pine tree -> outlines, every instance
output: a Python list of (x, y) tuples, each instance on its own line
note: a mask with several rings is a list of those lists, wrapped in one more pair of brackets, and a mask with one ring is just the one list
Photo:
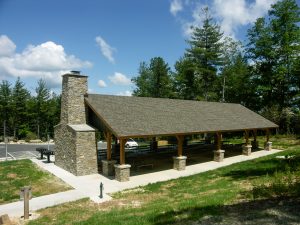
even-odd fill
[(196, 79), (194, 65), (190, 59), (186, 58), (180, 58), (175, 64), (175, 70), (176, 70), (174, 83), (176, 92), (179, 99), (180, 98), (189, 100), (193, 100), (197, 99), (198, 91), (198, 85), (196, 81)]
[(171, 97), (172, 93), (171, 79), (170, 76), (170, 69), (167, 63), (160, 57), (155, 57), (150, 60), (149, 70), (151, 71), (151, 89), (152, 95), (153, 97), (166, 98)]
[(35, 102), (36, 124), (37, 126), (37, 135), (39, 139), (41, 136), (41, 130), (43, 135), (42, 136), (46, 137), (49, 129), (49, 125), (48, 120), (49, 122), (49, 116), (50, 116), (48, 112), (49, 110), (49, 106), (48, 102), (50, 98), (50, 92), (46, 85), (45, 81), (41, 78), (38, 82), (38, 85), (35, 90), (36, 93)]
[(254, 26), (248, 31), (249, 44), (248, 42), (247, 50), (249, 59), (253, 62), (253, 79), (257, 81), (257, 92), (261, 100), (261, 106), (270, 107), (275, 104), (278, 105), (280, 110), (293, 104), (298, 89), (296, 84), (299, 75), (294, 72), (300, 56), (300, 34), (299, 25), (300, 19), (299, 8), (294, 0), (282, 0), (273, 5), (268, 14), (268, 23), (265, 18), (258, 18)]
[(133, 95), (138, 96), (150, 97), (165, 98), (173, 97), (172, 84), (170, 72), (170, 69), (167, 63), (160, 57), (155, 57), (150, 60), (150, 64), (148, 66), (144, 61), (140, 65), (139, 72), (138, 76), (133, 78), (132, 81), (138, 87), (133, 91)]
[(193, 33), (191, 39), (187, 42), (190, 44), (190, 48), (187, 51), (186, 55), (194, 64), (195, 71), (199, 85), (199, 92), (205, 100), (213, 100), (215, 97), (214, 91), (218, 68), (222, 65), (222, 41), (223, 33), (221, 33), (220, 28), (213, 20), (209, 14), (208, 7), (203, 9), (205, 17), (203, 21), (203, 25), (201, 28), (197, 27), (193, 27)]
[(14, 138), (18, 138), (18, 130), (22, 124), (26, 123), (27, 121), (27, 111), (26, 104), (28, 100), (30, 95), (28, 91), (25, 87), (25, 84), (21, 81), (19, 77), (18, 77), (13, 88), (12, 95), (12, 106), (11, 123), (13, 127), (14, 134)]
[(136, 87), (136, 88), (133, 92), (134, 97), (135, 96), (146, 97), (150, 97), (151, 95), (150, 84), (151, 74), (147, 64), (145, 63), (147, 62), (143, 62), (141, 63), (140, 64), (139, 71), (139, 75), (136, 77), (132, 78), (132, 82), (135, 83)]
[(273, 48), (275, 53), (276, 63), (274, 70), (274, 74), (276, 82), (277, 96), (279, 103), (282, 107), (289, 107), (293, 102), (296, 91), (297, 90), (296, 81), (299, 74), (293, 74), (293, 67), (295, 67), (300, 57), (300, 30), (299, 26), (300, 18), (300, 8), (294, 0), (284, 0), (278, 2), (272, 6), (271, 10), (269, 11), (269, 15), (271, 19), (270, 26), (272, 30), (273, 42)]
[(7, 81), (5, 80), (4, 79), (0, 85), (0, 115), (1, 113), (0, 122), (0, 126), (2, 126), (3, 122), (6, 121), (8, 122), (10, 113), (11, 113), (11, 102), (12, 98), (11, 84)]

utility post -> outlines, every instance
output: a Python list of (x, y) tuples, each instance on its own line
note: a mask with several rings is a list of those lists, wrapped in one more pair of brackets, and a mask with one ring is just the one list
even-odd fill
[(50, 141), (49, 134), (47, 134), (47, 138), (48, 146), (48, 152), (50, 149)]
[(29, 219), (30, 214), (29, 213), (29, 201), (31, 198), (31, 188), (30, 186), (26, 186), (22, 188), (21, 187), (21, 192), (20, 194), (24, 201), (24, 218), (25, 220)]
[(6, 121), (5, 119), (3, 123), (4, 129), (4, 135), (5, 149), (6, 160), (7, 162), (7, 157), (8, 153), (7, 149), (7, 145), (6, 130)]

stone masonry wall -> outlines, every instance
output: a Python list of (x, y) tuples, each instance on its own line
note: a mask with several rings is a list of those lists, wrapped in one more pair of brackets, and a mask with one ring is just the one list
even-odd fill
[(55, 142), (55, 164), (60, 167), (76, 175), (77, 174), (76, 161), (77, 159), (76, 154), (75, 135), (70, 127), (69, 127), (65, 124), (60, 124), (56, 126), (55, 126), (54, 130)]
[(61, 120), (59, 125), (55, 126), (54, 132), (55, 136), (55, 164), (60, 167), (70, 172), (75, 175), (86, 175), (96, 173), (98, 172), (95, 133), (94, 129), (86, 125), (86, 107), (84, 101), (84, 96), (87, 92), (88, 89), (87, 84), (87, 76), (70, 74), (63, 75), (61, 108)]
[(87, 92), (88, 87), (87, 86), (87, 76), (64, 74), (63, 77), (62, 89), (61, 112), (61, 123), (68, 124), (85, 124), (86, 122), (85, 106), (84, 101), (84, 96)]
[(96, 144), (95, 133), (94, 131), (86, 131), (78, 132), (77, 130), (76, 135), (76, 159), (77, 171), (76, 175), (80, 175), (78, 176), (84, 175), (93, 174), (98, 172)]

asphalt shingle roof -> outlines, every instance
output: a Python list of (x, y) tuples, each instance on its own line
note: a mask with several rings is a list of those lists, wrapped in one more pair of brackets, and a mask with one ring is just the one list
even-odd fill
[(222, 131), (233, 131), (259, 129), (274, 128), (278, 127), (277, 125), (254, 112), (239, 104), (211, 102), (159, 98), (137, 97), (118, 96), (106, 95), (90, 94), (84, 98), (87, 104), (96, 114), (101, 121), (118, 137), (130, 137), (153, 136), (168, 135), (187, 134)]

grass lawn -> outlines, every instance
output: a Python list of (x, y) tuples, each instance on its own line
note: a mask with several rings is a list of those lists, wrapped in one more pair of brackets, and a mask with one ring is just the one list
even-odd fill
[[(216, 170), (165, 182), (161, 182), (121, 192), (114, 194), (112, 201), (97, 205), (86, 199), (49, 208), (39, 211), (41, 217), (28, 223), (32, 224), (113, 224), (130, 224), (143, 225), (154, 224), (158, 225), (169, 224), (284, 224), (300, 224), (300, 138), (283, 136), (272, 138), (274, 148), (283, 148), (287, 150), (277, 154), (224, 167)], [(279, 155), (294, 156), (283, 158), (275, 158)]]
[(3, 204), (19, 200), (20, 196), (20, 191), (21, 187), (26, 186), (32, 186), (32, 196), (34, 197), (65, 191), (72, 188), (65, 183), (49, 173), (38, 168), (34, 163), (29, 160), (17, 160), (15, 161), (8, 161), (0, 162), (0, 204)]

